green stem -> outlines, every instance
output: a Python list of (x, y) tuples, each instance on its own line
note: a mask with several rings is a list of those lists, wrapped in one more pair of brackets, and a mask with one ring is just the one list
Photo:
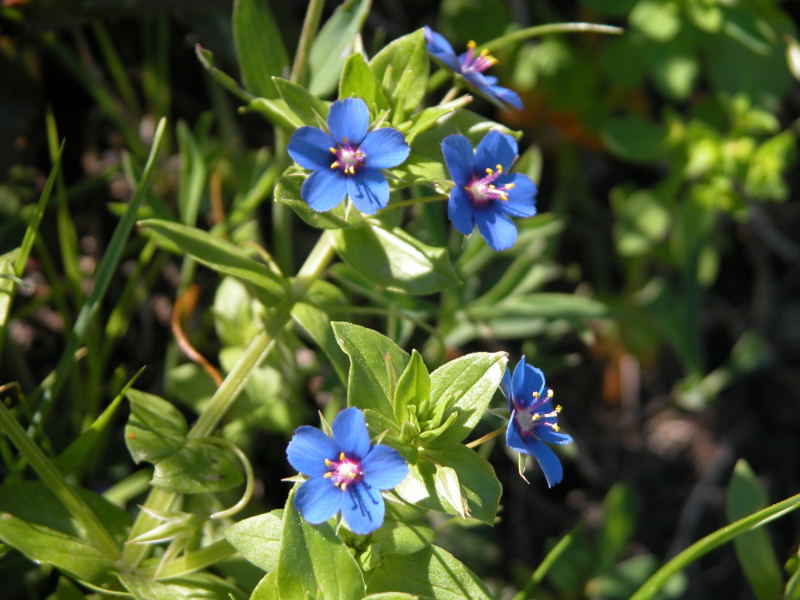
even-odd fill
[[(187, 435), (189, 439), (206, 438), (211, 434), (236, 400), (248, 377), (274, 347), (278, 334), (290, 320), (292, 307), (304, 296), (315, 280), (320, 279), (334, 255), (331, 232), (324, 231), (291, 284), (287, 300), (272, 310), (265, 331), (259, 334), (252, 340), (210, 400), (206, 408)], [(143, 507), (157, 512), (169, 510), (179, 494), (155, 488), (150, 493)], [(124, 569), (132, 570), (144, 559), (148, 551), (147, 545), (127, 544), (123, 553), (122, 564)], [(129, 540), (139, 536), (157, 523), (157, 519), (148, 514), (146, 510), (140, 510), (129, 535)]]
[(560, 23), (540, 25), (526, 28), (494, 39), (480, 45), (475, 48), (475, 52), (479, 52), (486, 48), (490, 48), (494, 49), (510, 45), (531, 38), (551, 34), (578, 32), (591, 33), (599, 33), (617, 35), (624, 33), (624, 29), (619, 27), (592, 23), (576, 22), (578, 23)]
[(302, 83), (308, 66), (308, 54), (319, 25), (324, 5), (324, 0), (310, 0), (305, 17), (293, 64), (290, 78), (291, 82)]
[(578, 530), (577, 529), (570, 532), (559, 540), (559, 541), (548, 553), (530, 577), (528, 581), (522, 589), (514, 596), (512, 600), (525, 600), (529, 598), (541, 582), (554, 563), (558, 560), (574, 540)]
[(699, 540), (673, 558), (652, 575), (629, 600), (648, 600), (656, 596), (661, 587), (674, 575), (702, 556), (721, 545), (746, 532), (761, 526), (772, 520), (780, 517), (800, 507), (800, 493), (777, 503), (772, 505), (715, 531)]
[(208, 546), (193, 552), (189, 552), (180, 557), (169, 562), (161, 568), (157, 579), (160, 581), (183, 576), (206, 567), (211, 566), (236, 554), (236, 550), (225, 540), (221, 540)]
[(0, 429), (4, 430), (16, 448), (39, 476), (43, 483), (48, 487), (67, 509), (70, 513), (83, 527), (90, 541), (99, 549), (115, 559), (120, 555), (120, 548), (103, 524), (83, 500), (67, 483), (61, 474), (41, 450), (26, 434), (4, 403), (0, 401)]

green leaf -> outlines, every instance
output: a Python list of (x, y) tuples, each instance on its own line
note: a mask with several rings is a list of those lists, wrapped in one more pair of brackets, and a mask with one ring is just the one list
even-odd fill
[(467, 598), (474, 600), (491, 600), (491, 596), (481, 580), (462, 563), (445, 550), (436, 546), (432, 546), (417, 553), (408, 555), (388, 555), (380, 566), (373, 571), (368, 588), (369, 593), (387, 592), (400, 589), (407, 593), (414, 594), (426, 599), (447, 600), (463, 600)]
[(659, 42), (665, 42), (673, 38), (680, 31), (681, 23), (678, 4), (674, 2), (666, 2), (662, 0), (642, 0), (636, 4), (629, 17), (630, 23), (650, 38)]
[(298, 174), (283, 175), (277, 182), (274, 193), (275, 200), (292, 208), (299, 217), (311, 226), (323, 229), (338, 229), (352, 227), (363, 224), (363, 219), (361, 214), (351, 203), (344, 202), (329, 211), (319, 212), (312, 209), (302, 197), (301, 190), (305, 177)]
[[(348, 406), (355, 406), (364, 409), (371, 409), (394, 422), (394, 415), (391, 402), (394, 392), (390, 384), (396, 380), (406, 367), (410, 359), (409, 355), (396, 345), (393, 341), (377, 332), (354, 324), (342, 322), (331, 323), (338, 344), (350, 359), (350, 369), (348, 379)], [(393, 374), (388, 373), (387, 369), (393, 369)]]
[(516, 139), (520, 138), (521, 132), (512, 130), (507, 127), (468, 110), (462, 109), (441, 117), (437, 120), (438, 126), (415, 136), (411, 145), (412, 151), (437, 160), (441, 158), (441, 143), (444, 137), (455, 133), (459, 133), (466, 136), (474, 147), (490, 131), (495, 129), (504, 134), (511, 135)]
[(467, 309), (469, 317), (476, 320), (486, 320), (501, 317), (513, 317), (559, 319), (574, 319), (605, 318), (610, 316), (608, 308), (604, 303), (588, 297), (575, 294), (553, 293), (534, 293), (518, 296), (514, 296), (490, 306), (474, 306)]
[(277, 586), (277, 571), (272, 571), (263, 577), (255, 587), (250, 597), (250, 600), (274, 600), (280, 597)]
[(22, 520), (7, 512), (0, 512), (0, 540), (16, 549), (33, 561), (52, 565), (74, 577), (88, 581), (98, 583), (106, 578), (107, 574), (115, 568), (112, 558), (88, 543), (50, 528)]
[(276, 126), (281, 128), (288, 133), (292, 133), (298, 128), (304, 125), (302, 119), (281, 99), (254, 98), (248, 102), (246, 109), (239, 109), (248, 112), (256, 112), (262, 115), (271, 123)]
[(282, 517), (283, 509), (277, 509), (268, 513), (248, 518), (238, 522), (225, 531), (225, 539), (247, 560), (267, 572), (273, 571), (278, 563), (281, 539)]
[(190, 439), (174, 453), (157, 461), (151, 482), (152, 486), (177, 493), (188, 494), (223, 491), (242, 484), (243, 474), (235, 458), (218, 446), (201, 439)]
[(436, 493), (442, 505), (446, 508), (446, 512), (454, 511), (459, 516), (464, 519), (470, 516), (470, 512), (462, 494), (458, 474), (453, 468), (442, 465), (438, 465), (434, 477), (434, 485)]
[(421, 242), (400, 228), (385, 228), (374, 225), (366, 225), (355, 228), (334, 231), (334, 245), (341, 258), (354, 270), (381, 286), (391, 291), (399, 291), (417, 295), (430, 294), (460, 283), (445, 248), (432, 247)]
[(336, 88), (342, 66), (347, 57), (351, 54), (354, 40), (361, 28), (369, 12), (371, 0), (345, 0), (336, 9), (332, 15), (319, 31), (311, 47), (309, 55), (309, 65), (311, 76), (309, 88), (312, 94), (319, 96), (326, 96)]
[(425, 439), (424, 432), (421, 441), (426, 448), (446, 448), (461, 441), (474, 429), (485, 413), (493, 396), (501, 381), (508, 358), (505, 352), (496, 353), (473, 353), (448, 362), (431, 373), (431, 387), (430, 394), (432, 407), (437, 411), (429, 416), (432, 430), (452, 414), (456, 415), (445, 432), (441, 432), (435, 438)]
[(460, 487), (461, 495), (466, 502), (468, 515), (487, 524), (492, 525), (495, 521), (502, 488), (491, 465), (472, 450), (459, 444), (444, 450), (426, 452), (430, 459), (437, 464), (437, 471), (442, 468), (451, 469), (457, 474)]
[(288, 64), (288, 57), (281, 36), (281, 32), (269, 8), (269, 4), (262, 0), (236, 0), (234, 4), (233, 19), (233, 34), (243, 81), (248, 89), (256, 95), (268, 98), (276, 98), (278, 93), (270, 77), (281, 75)]
[(140, 227), (154, 234), (157, 239), (169, 242), (204, 265), (218, 272), (236, 277), (253, 285), (260, 300), (268, 305), (277, 303), (284, 295), (285, 289), (283, 280), (265, 265), (245, 256), (240, 248), (228, 242), (215, 237), (208, 232), (176, 223), (154, 219), (139, 222)]
[(380, 110), (387, 109), (389, 105), (374, 76), (362, 54), (354, 53), (347, 60), (344, 65), (339, 83), (339, 98), (359, 97), (363, 99), (374, 115)]
[(411, 554), (417, 552), (430, 545), (436, 537), (434, 530), (429, 526), (423, 510), (409, 505), (387, 501), (384, 524), (370, 536), (371, 544), (380, 544), (380, 550), (382, 554)]
[(184, 121), (178, 121), (177, 130), (181, 160), (181, 166), (180, 183), (178, 197), (178, 206), (181, 220), (185, 225), (194, 226), (197, 220), (205, 186), (207, 172), (204, 157), (191, 131)]
[(214, 57), (212, 52), (204, 48), (199, 44), (195, 44), (195, 50), (196, 56), (201, 64), (216, 82), (231, 93), (245, 102), (249, 102), (253, 99), (253, 95), (239, 86), (239, 84), (229, 75), (218, 68), (215, 64)]
[(796, 138), (793, 130), (787, 130), (761, 143), (754, 153), (748, 164), (745, 182), (745, 188), (747, 193), (763, 200), (782, 201), (788, 199), (789, 189), (784, 174), (785, 170), (793, 163), (796, 152)]
[[(742, 534), (733, 541), (740, 564), (755, 595), (758, 600), (777, 600), (782, 597), (783, 583), (782, 572), (767, 530), (759, 529)], [(736, 464), (727, 490), (726, 510), (729, 521), (734, 521), (751, 514), (767, 506), (767, 497), (756, 477), (746, 461), (740, 459)]]
[(403, 372), (398, 379), (393, 401), (395, 415), (398, 422), (403, 423), (408, 419), (408, 405), (411, 404), (417, 408), (417, 414), (423, 414), (427, 412), (431, 396), (431, 383), (430, 376), (421, 356), (416, 350), (412, 350), (411, 359)]
[(599, 554), (596, 570), (601, 571), (610, 567), (615, 563), (630, 541), (633, 535), (636, 523), (636, 509), (634, 493), (630, 486), (616, 482), (606, 495), (603, 504), (603, 523), (600, 531)]
[[(624, 560), (614, 565), (605, 572), (587, 582), (586, 589), (591, 589), (593, 597), (602, 598), (606, 600), (627, 600), (630, 596), (658, 567), (658, 560), (650, 554), (642, 554)], [(678, 599), (684, 597), (687, 586), (687, 580), (685, 574), (681, 573), (674, 576), (666, 583), (659, 596), (660, 600)]]
[(327, 103), (312, 94), (302, 86), (298, 84), (279, 77), (273, 77), (273, 81), (277, 89), (280, 96), (286, 104), (300, 119), (304, 125), (318, 126), (321, 119), (324, 123), (327, 116), (329, 107)]
[(666, 141), (666, 130), (659, 124), (641, 117), (633, 116), (628, 116), (613, 118), (602, 128), (601, 135), (611, 153), (625, 160), (636, 163), (649, 163), (656, 162), (666, 157), (667, 148)]
[(397, 592), (387, 592), (383, 593), (372, 594), (365, 596), (364, 600), (422, 600), (419, 596), (405, 593)]
[(360, 569), (350, 551), (327, 523), (316, 526), (311, 525), (302, 519), (292, 503), (294, 496), (294, 489), (288, 498), (284, 508), (280, 554), (276, 572), (278, 593), (281, 600), (293, 600), (306, 597), (320, 597), (326, 600), (361, 600), (365, 594), (364, 580)]
[(199, 600), (203, 599), (216, 600), (222, 599), (229, 600), (243, 600), (246, 596), (234, 585), (210, 573), (201, 572), (163, 581), (155, 581), (149, 577), (132, 573), (120, 573), (116, 574), (127, 590), (132, 593), (137, 600)]
[(126, 394), (131, 404), (131, 413), (125, 429), (125, 440), (129, 453), (137, 464), (143, 461), (154, 463), (174, 453), (185, 444), (188, 427), (183, 415), (169, 402), (156, 396), (133, 389), (129, 389)]
[(455, 111), (467, 105), (472, 101), (472, 97), (467, 94), (449, 102), (435, 106), (425, 108), (412, 116), (409, 121), (410, 126), (406, 131), (404, 123), (402, 130), (405, 131), (406, 140), (410, 145), (418, 135), (445, 121), (455, 115)]
[(398, 124), (403, 120), (406, 113), (415, 109), (425, 95), (429, 69), (429, 60), (426, 47), (423, 29), (419, 29), (414, 32), (398, 38), (386, 46), (370, 61), (369, 66), (375, 78), (388, 98), (393, 99), (393, 123)]

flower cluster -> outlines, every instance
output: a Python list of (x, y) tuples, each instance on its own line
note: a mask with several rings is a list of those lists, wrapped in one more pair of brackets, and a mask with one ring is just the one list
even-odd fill
[(322, 523), (341, 511), (348, 528), (355, 533), (367, 534), (381, 526), (384, 520), (385, 506), (380, 491), (392, 488), (401, 483), (408, 473), (407, 463), (395, 449), (380, 444), (371, 445), (363, 414), (358, 408), (347, 408), (338, 414), (332, 425), (333, 438), (329, 437), (319, 429), (308, 426), (299, 427), (287, 447), (287, 458), (292, 467), (309, 478), (298, 489), (294, 498), (294, 505), (307, 521), (313, 524)]
[(546, 387), (544, 373), (539, 369), (527, 364), (524, 355), (517, 364), (512, 375), (506, 370), (501, 384), (501, 388), (508, 401), (510, 416), (506, 432), (506, 439), (508, 446), (519, 452), (533, 456), (541, 467), (549, 487), (559, 483), (563, 476), (563, 470), (557, 455), (544, 443), (567, 444), (573, 441), (571, 436), (561, 432), (557, 422), (561, 407), (552, 405), (553, 391)]

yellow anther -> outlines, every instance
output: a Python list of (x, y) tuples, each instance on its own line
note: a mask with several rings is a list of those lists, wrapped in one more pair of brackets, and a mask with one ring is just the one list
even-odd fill
[(331, 163), (330, 168), (333, 169), (338, 168), (340, 165), (341, 164), (337, 161), (335, 161)]
[(547, 397), (548, 399), (552, 399), (554, 397), (554, 393), (552, 389), (548, 389), (547, 393)]
[(510, 190), (514, 188), (516, 184), (512, 183), (507, 183), (509, 184), (505, 184), (504, 188), (507, 190)]
[(489, 53), (489, 49), (483, 49), (480, 54), (482, 56), (491, 58)]
[(493, 170), (490, 168), (486, 168), (485, 171), (489, 176), (493, 175)]
[(474, 49), (477, 45), (475, 41), (473, 40), (471, 40), (467, 43), (467, 47), (470, 49)]
[(347, 482), (342, 482), (339, 487), (342, 491), (346, 491), (347, 487)]
[(324, 478), (328, 478), (332, 477), (332, 471), (327, 471), (323, 476)]
[(563, 409), (564, 408), (560, 405), (557, 405), (555, 408), (555, 412), (558, 413), (560, 413)]
[(340, 452), (339, 459), (339, 461), (343, 461), (347, 458), (346, 457), (344, 452)]
[(531, 419), (534, 423), (535, 422), (543, 417), (541, 413), (533, 413), (535, 414), (531, 415)]
[(329, 151), (334, 154), (338, 153), (337, 152), (337, 149), (333, 147), (329, 147)]
[(330, 460), (326, 458), (324, 460), (325, 465), (328, 467), (332, 466), (334, 464), (333, 461)]
[(502, 165), (498, 164), (496, 166), (496, 170), (498, 174), (501, 174), (503, 172), (503, 168)]
[(560, 427), (556, 424), (552, 424), (552, 428), (555, 432), (559, 432), (560, 431)]
[(535, 391), (532, 394), (533, 397), (537, 399), (541, 396), (540, 395), (539, 392)]

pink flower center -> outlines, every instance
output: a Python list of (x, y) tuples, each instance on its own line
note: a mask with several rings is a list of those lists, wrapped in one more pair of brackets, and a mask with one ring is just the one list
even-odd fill
[(522, 407), (516, 402), (514, 402), (514, 423), (522, 438), (535, 436), (534, 430), (538, 427), (549, 427), (554, 431), (559, 432), (559, 427), (556, 421), (558, 416), (562, 409), (561, 405), (557, 405), (554, 410), (543, 412), (541, 409), (544, 402), (552, 398), (553, 394), (552, 390), (548, 390), (545, 399), (541, 398), (539, 392), (533, 392), (534, 401), (528, 407)]
[(498, 187), (494, 185), (494, 181), (504, 172), (502, 166), (498, 164), (494, 170), (487, 168), (485, 177), (479, 177), (475, 174), (468, 185), (464, 186), (472, 200), (472, 205), (476, 207), (481, 207), (486, 205), (495, 200), (508, 201), (508, 191), (514, 188), (514, 183), (509, 183)]
[(335, 161), (331, 163), (330, 168), (341, 170), (344, 174), (351, 175), (355, 174), (356, 170), (363, 165), (365, 159), (365, 155), (360, 148), (349, 143), (345, 138), (344, 144), (340, 144), (335, 147), (328, 148), (335, 157)]
[(359, 461), (346, 457), (345, 453), (341, 451), (338, 462), (325, 459), (325, 464), (329, 469), (324, 475), (325, 478), (330, 478), (333, 484), (337, 487), (346, 492), (348, 486), (361, 480), (363, 476), (363, 472)]
[(490, 55), (488, 50), (484, 49), (479, 53), (475, 52), (476, 42), (470, 41), (467, 46), (466, 56), (462, 60), (462, 72), (475, 72), (482, 73), (498, 62), (496, 58)]

